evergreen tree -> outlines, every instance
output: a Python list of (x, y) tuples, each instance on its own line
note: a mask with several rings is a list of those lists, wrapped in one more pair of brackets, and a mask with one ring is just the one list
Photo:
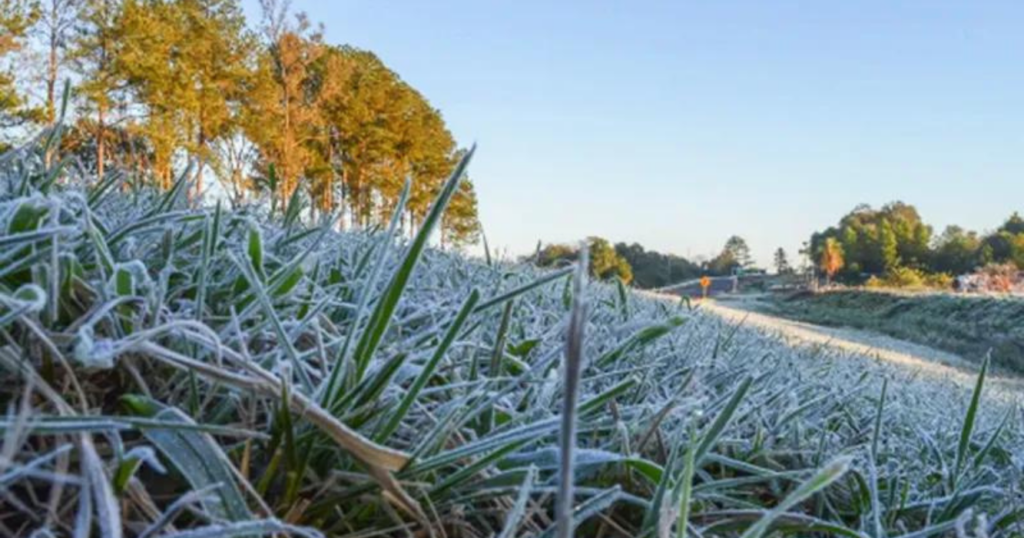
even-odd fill
[(883, 220), (880, 225), (879, 238), (879, 243), (880, 253), (884, 268), (887, 272), (892, 271), (900, 266), (899, 249), (899, 245), (898, 238), (889, 221)]
[(749, 247), (743, 238), (734, 235), (727, 240), (720, 254), (710, 261), (709, 266), (709, 270), (714, 274), (718, 274), (723, 275), (732, 273), (735, 269), (751, 267), (752, 263)]
[(701, 270), (695, 263), (682, 257), (670, 254), (665, 254), (651, 250), (646, 250), (639, 243), (616, 243), (615, 248), (616, 252), (630, 265), (633, 275), (633, 286), (646, 289), (663, 287), (695, 278), (701, 276)]
[(69, 53), (74, 27), (82, 13), (82, 0), (46, 0), (39, 11), (40, 15), (39, 24), (46, 58), (45, 75), (45, 97), (44, 120), (47, 125), (52, 125), (56, 119), (58, 82), (70, 58)]
[[(7, 132), (13, 127), (41, 119), (40, 111), (29, 106), (25, 97), (19, 91), (13, 63), (15, 56), (24, 46), (29, 30), (39, 17), (38, 5), (28, 0), (0, 0), (0, 128)], [(6, 149), (8, 142), (4, 138), (0, 138), (0, 150)]]
[(156, 159), (157, 174), (165, 186), (169, 185), (172, 159), (180, 149), (198, 162), (196, 188), (201, 191), (204, 165), (212, 156), (210, 143), (230, 133), (235, 120), (233, 112), (241, 98), (248, 76), (249, 55), (252, 50), (240, 9), (235, 0), (127, 0), (120, 21), (121, 34), (115, 65), (128, 84), (136, 101), (144, 111), (146, 118), (140, 127), (152, 144)]
[(792, 273), (793, 271), (788, 259), (786, 251), (781, 246), (774, 252), (774, 264), (777, 274), (784, 275)]
[(1018, 212), (1014, 212), (1003, 224), (998, 231), (1002, 232), (1006, 232), (1012, 235), (1024, 234), (1024, 218), (1022, 218)]
[(257, 59), (250, 92), (244, 102), (242, 123), (245, 135), (255, 144), (259, 157), (258, 169), (265, 176), (269, 175), (269, 168), (273, 164), (277, 180), (271, 195), (279, 200), (287, 200), (298, 186), (313, 158), (311, 143), (319, 133), (323, 135), (314, 94), (311, 90), (314, 83), (314, 65), (325, 52), (321, 34), (310, 30), (310, 24), (304, 15), (300, 14), (291, 23), (286, 5), (266, 0), (262, 2), (264, 20), (262, 29), (263, 49)]
[(980, 241), (976, 233), (966, 231), (958, 226), (951, 226), (947, 227), (937, 239), (934, 251), (932, 267), (934, 271), (957, 275), (971, 272), (979, 262), (978, 255)]
[(588, 242), (590, 261), (590, 273), (596, 278), (603, 280), (618, 278), (627, 284), (631, 282), (633, 277), (630, 265), (619, 255), (608, 241), (599, 237), (589, 237)]
[(121, 6), (117, 0), (84, 0), (80, 10), (78, 24), (73, 35), (70, 55), (75, 70), (80, 78), (76, 92), (81, 98), (79, 104), (80, 118), (93, 117), (88, 121), (79, 121), (78, 126), (82, 133), (94, 139), (95, 153), (95, 167), (99, 177), (104, 177), (108, 157), (107, 153), (111, 111), (122, 88), (121, 81), (114, 66), (115, 46), (118, 41), (118, 22)]
[[(632, 281), (633, 275), (631, 266), (606, 239), (593, 236), (587, 239), (590, 259), (589, 264), (589, 272), (595, 279), (606, 280), (617, 278), (628, 284)], [(579, 256), (578, 249), (563, 244), (550, 244), (539, 251), (534, 262), (540, 267), (560, 266), (575, 262)]]

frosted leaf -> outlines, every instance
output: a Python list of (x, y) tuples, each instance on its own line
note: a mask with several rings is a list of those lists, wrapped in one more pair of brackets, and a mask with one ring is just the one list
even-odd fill
[(154, 449), (149, 446), (138, 446), (133, 448), (123, 455), (123, 459), (138, 459), (160, 474), (166, 474), (167, 470), (159, 460)]
[(76, 362), (89, 369), (108, 369), (113, 368), (117, 351), (115, 343), (111, 339), (105, 338), (96, 339), (94, 331), (91, 325), (85, 325), (77, 331), (72, 356)]

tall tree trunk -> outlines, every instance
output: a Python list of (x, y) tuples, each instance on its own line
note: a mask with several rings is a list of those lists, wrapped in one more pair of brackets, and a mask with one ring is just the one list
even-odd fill
[(97, 111), (97, 172), (98, 176), (102, 181), (105, 171), (105, 118), (106, 108), (105, 104), (99, 104)]
[(51, 127), (54, 123), (56, 118), (55, 99), (55, 91), (57, 79), (58, 61), (58, 53), (57, 49), (56, 36), (51, 36), (47, 73), (46, 86), (47, 87), (46, 118), (47, 124)]
[(341, 173), (342, 177), (340, 202), (341, 206), (341, 218), (338, 219), (339, 225), (339, 229), (343, 231), (346, 227), (345, 216), (346, 211), (350, 210), (351, 205), (348, 201), (349, 192), (348, 191), (348, 176), (347, 167), (343, 165)]
[(195, 176), (194, 191), (190, 199), (195, 199), (202, 194), (203, 184), (203, 173), (205, 162), (204, 150), (206, 142), (206, 137), (203, 129), (200, 125), (197, 136), (197, 147), (198, 153), (197, 168)]
[[(57, 76), (58, 62), (57, 40), (56, 29), (51, 28), (49, 39), (49, 51), (46, 80), (46, 121), (48, 126), (52, 128), (54, 126), (56, 117), (55, 104), (55, 89)], [(51, 163), (54, 149), (49, 147), (44, 156), (44, 165), (48, 169)], [(56, 20), (57, 12), (56, 14), (57, 7), (55, 2), (51, 16)]]

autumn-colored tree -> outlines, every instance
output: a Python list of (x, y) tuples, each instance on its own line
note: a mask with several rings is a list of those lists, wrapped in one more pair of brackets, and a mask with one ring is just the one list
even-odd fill
[[(14, 69), (11, 63), (16, 53), (23, 48), (29, 30), (38, 18), (39, 12), (35, 3), (28, 0), (0, 0), (0, 128), (6, 130), (26, 122), (40, 119), (39, 111), (28, 106), (28, 102), (18, 89)], [(0, 151), (6, 147), (6, 141), (0, 137)]]
[(834, 238), (831, 237), (826, 239), (821, 252), (821, 256), (819, 260), (819, 267), (826, 275), (828, 283), (831, 283), (834, 277), (844, 265), (844, 254), (842, 244)]
[(120, 35), (115, 62), (116, 69), (126, 81), (145, 118), (138, 126), (151, 142), (156, 158), (156, 174), (165, 187), (169, 184), (172, 160), (180, 149), (198, 162), (196, 170), (196, 190), (201, 191), (204, 165), (212, 156), (210, 143), (230, 133), (234, 120), (234, 104), (240, 101), (249, 75), (247, 68), (252, 49), (240, 8), (235, 0), (127, 0), (119, 21)]
[[(401, 228), (412, 234), (462, 154), (438, 110), (372, 53), (349, 46), (329, 46), (303, 14), (291, 16), (287, 0), (260, 0), (264, 18), (258, 35), (248, 31), (237, 0), (38, 0), (44, 9), (37, 13), (28, 0), (0, 0), (0, 57), (6, 57), (22, 45), (38, 13), (44, 18), (34, 32), (45, 86), (45, 122), (55, 120), (55, 87), (67, 63), (75, 69), (77, 87), (72, 97), (78, 113), (62, 139), (63, 149), (73, 152), (80, 162), (102, 174), (111, 165), (154, 179), (155, 186), (167, 188), (186, 160), (194, 163), (196, 193), (201, 191), (205, 170), (214, 174), (234, 203), (243, 203), (249, 193), (269, 188), (273, 209), (297, 192), (313, 201), (311, 214), (342, 214), (341, 222), (366, 227), (382, 223), (394, 212), (407, 179), (412, 185)], [(443, 245), (474, 243), (480, 233), (474, 184), (465, 178), (441, 223)], [(0, 119), (24, 115), (25, 101), (15, 93), (13, 77), (0, 78)]]
[[(352, 223), (364, 226), (383, 221), (392, 212), (406, 179), (413, 181), (404, 226), (409, 232), (426, 213), (430, 204), (461, 155), (439, 112), (418, 92), (403, 81), (374, 54), (351, 47), (326, 47), (313, 79), (320, 124), (316, 126), (327, 134), (312, 136), (312, 165), (307, 169), (313, 196), (325, 211), (343, 203)], [(445, 221), (445, 239), (457, 243), (475, 239), (479, 226), (476, 220), (476, 199), (470, 182), (466, 181), (452, 203)], [(337, 205), (333, 194), (340, 191)]]
[(115, 46), (118, 41), (118, 21), (120, 13), (120, 2), (116, 0), (84, 0), (80, 10), (78, 24), (75, 29), (70, 55), (75, 70), (80, 78), (76, 92), (81, 98), (79, 104), (80, 118), (93, 117), (91, 121), (79, 121), (78, 125), (83, 135), (91, 135), (95, 140), (95, 167), (100, 178), (105, 175), (111, 110), (122, 90), (121, 81), (114, 67)]
[(261, 0), (264, 18), (261, 33), (263, 48), (257, 59), (250, 90), (244, 102), (242, 123), (245, 135), (256, 145), (259, 158), (258, 170), (266, 177), (272, 164), (277, 180), (272, 195), (280, 200), (287, 200), (298, 186), (312, 160), (310, 144), (321, 129), (313, 88), (314, 66), (323, 53), (324, 47), (320, 32), (314, 32), (305, 16), (300, 14), (291, 22), (286, 5), (270, 0)]
[(74, 27), (80, 16), (83, 5), (82, 0), (45, 0), (39, 11), (40, 16), (38, 24), (41, 38), (45, 48), (46, 66), (44, 75), (45, 83), (45, 91), (44, 120), (47, 125), (51, 125), (56, 121), (57, 103), (57, 89), (58, 81), (70, 57), (69, 52), (72, 41)]
[(442, 245), (451, 245), (457, 248), (469, 244), (473, 244), (477, 242), (481, 233), (481, 227), (477, 215), (477, 200), (474, 186), (470, 180), (466, 179), (459, 185), (459, 190), (453, 197), (442, 219), (441, 229)]

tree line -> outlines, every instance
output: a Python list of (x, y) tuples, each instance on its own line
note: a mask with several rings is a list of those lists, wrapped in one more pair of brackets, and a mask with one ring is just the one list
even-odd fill
[(917, 209), (912, 205), (896, 201), (877, 209), (861, 204), (841, 218), (838, 224), (812, 234), (803, 251), (827, 276), (851, 283), (861, 283), (869, 278), (897, 275), (903, 272), (914, 271), (923, 274), (943, 274), (953, 276), (969, 273), (983, 267), (995, 264), (1009, 264), (1024, 270), (1024, 219), (1016, 212), (1010, 216), (994, 231), (984, 234), (953, 225), (947, 227), (939, 234), (934, 234), (933, 227), (923, 222)]
[[(0, 143), (0, 151), (37, 128), (54, 125), (61, 107), (60, 81), (72, 80), (71, 114), (63, 149), (101, 177), (112, 170), (131, 172), (132, 178), (166, 188), (188, 170), (196, 193), (203, 192), (212, 177), (235, 204), (266, 199), (281, 205), (299, 191), (315, 214), (340, 213), (342, 225), (365, 227), (382, 224), (397, 202), (407, 177), (413, 183), (402, 227), (411, 231), (462, 153), (438, 110), (370, 51), (325, 43), (322, 26), (314, 25), (303, 13), (291, 14), (287, 1), (259, 0), (262, 16), (258, 24), (248, 25), (237, 0), (0, 0)], [(480, 232), (474, 187), (467, 179), (446, 213), (441, 240), (462, 244), (475, 242)]]
[[(749, 247), (742, 237), (730, 236), (718, 254), (703, 262), (693, 261), (681, 256), (648, 250), (638, 243), (612, 243), (602, 237), (591, 237), (587, 239), (590, 261), (590, 275), (601, 280), (619, 279), (640, 289), (651, 289), (664, 287), (695, 279), (705, 275), (716, 276), (731, 275), (738, 268), (753, 268), (753, 262)], [(537, 247), (535, 254), (525, 259), (541, 267), (550, 267), (566, 264), (576, 260), (578, 256), (578, 248), (568, 245), (555, 243)], [(789, 271), (785, 252), (779, 249), (785, 269)]]

